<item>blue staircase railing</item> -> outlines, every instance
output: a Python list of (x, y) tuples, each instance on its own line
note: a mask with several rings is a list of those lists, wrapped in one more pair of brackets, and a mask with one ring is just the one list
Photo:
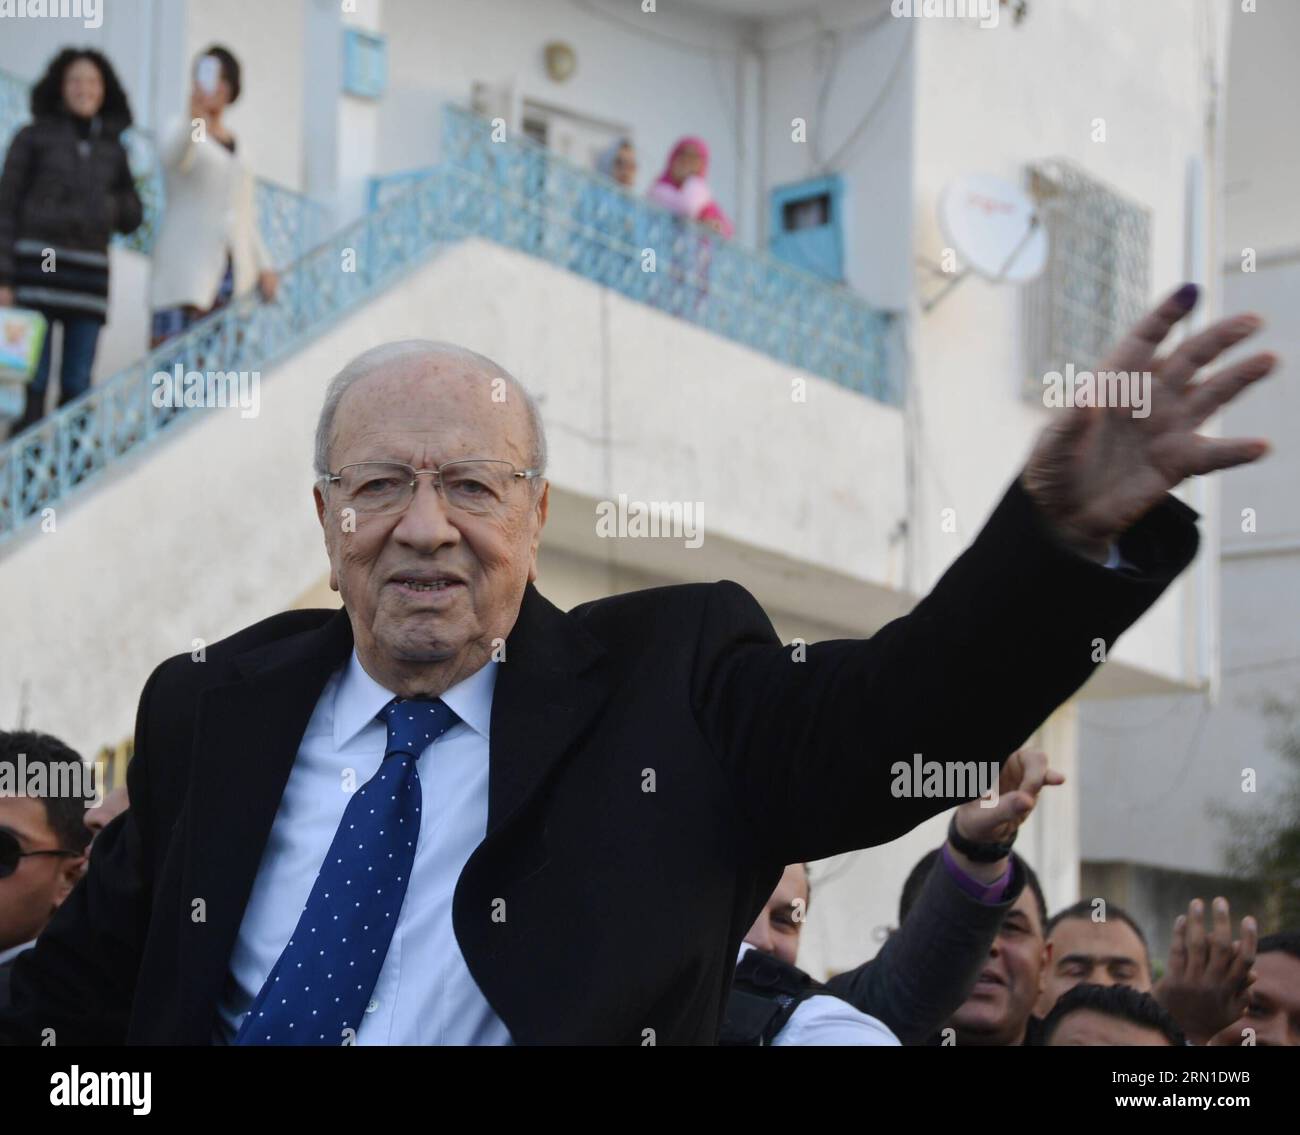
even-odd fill
[[(256, 194), (258, 225), (272, 263), (277, 268), (293, 263), (325, 235), (325, 210), (322, 204), (272, 181), (258, 178)], [(123, 247), (146, 254), (152, 250), (163, 205), (163, 181), (152, 136), (133, 127), (122, 136), (144, 211), (143, 223), (131, 234), (116, 237), (115, 241)], [(28, 108), (30, 84), (11, 73), (0, 71), (0, 161), (13, 135), (30, 117)]]
[[(189, 372), (263, 371), (318, 335), (441, 247), (469, 237), (481, 237), (524, 250), (788, 362), (894, 404), (898, 388), (887, 382), (884, 360), (887, 316), (874, 311), (852, 294), (715, 239), (714, 234), (668, 216), (566, 166), (536, 162), (530, 151), (499, 149), (488, 140), (488, 124), (450, 107), (445, 116), (447, 162), (407, 180), (400, 192), (376, 189), (374, 210), (313, 248), (282, 272), (278, 301), (263, 304), (253, 292), (236, 299), (0, 447), (0, 545), (38, 523), (46, 511), (85, 489), (121, 458), (149, 445), (195, 415), (193, 408), (155, 404), (153, 376), (181, 365)], [(647, 249), (656, 252), (655, 272), (643, 272)]]
[[(891, 405), (902, 405), (901, 382), (889, 354), (890, 314), (873, 308), (854, 292), (722, 238), (703, 225), (685, 222), (595, 173), (572, 163), (530, 140), (494, 141), (490, 124), (459, 107), (445, 106), (443, 114), (443, 165), (461, 169), (494, 191), (480, 201), (461, 202), (457, 222), (476, 234), (539, 257), (636, 300), (654, 306), (763, 353)], [(371, 180), (370, 199), (373, 208), (407, 192), (434, 171), (410, 170)]]

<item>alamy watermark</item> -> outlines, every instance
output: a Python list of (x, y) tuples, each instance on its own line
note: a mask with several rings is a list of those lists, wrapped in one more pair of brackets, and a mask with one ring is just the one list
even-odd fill
[(981, 808), (993, 808), (998, 804), (1001, 767), (997, 762), (925, 761), (918, 752), (910, 762), (897, 761), (890, 767), (894, 778), (891, 784), (891, 794), (896, 798), (909, 798), (969, 800), (979, 797)]
[(101, 0), (0, 0), (0, 19), (80, 19), (86, 29), (98, 29), (103, 23)]
[(629, 501), (627, 494), (619, 494), (616, 501), (602, 500), (596, 504), (596, 536), (603, 538), (623, 537), (630, 538), (673, 538), (684, 539), (686, 548), (697, 549), (703, 544), (703, 502), (658, 502)]
[(182, 364), (176, 364), (172, 372), (158, 371), (152, 376), (152, 404), (158, 408), (215, 408), (238, 407), (242, 418), (256, 418), (260, 411), (260, 371), (185, 371)]
[(13, 763), (0, 764), (0, 798), (82, 799), (88, 808), (101, 806), (104, 796), (104, 763), (68, 760), (52, 762), (36, 761), (29, 764), (25, 753), (19, 753)]
[(135, 1115), (148, 1115), (151, 1111), (151, 1072), (105, 1072), (83, 1071), (78, 1064), (72, 1064), (67, 1072), (56, 1072), (51, 1075), (49, 1102), (54, 1106), (130, 1107)]
[(1151, 413), (1151, 372), (1106, 371), (1076, 371), (1072, 363), (1066, 365), (1065, 372), (1052, 371), (1043, 376), (1043, 404), (1050, 408), (1092, 407), (1097, 406), (1131, 408), (1133, 418), (1146, 418)]
[(892, 0), (890, 7), (891, 15), (896, 18), (926, 18), (979, 19), (981, 28), (990, 29), (998, 27), (1000, 0)]

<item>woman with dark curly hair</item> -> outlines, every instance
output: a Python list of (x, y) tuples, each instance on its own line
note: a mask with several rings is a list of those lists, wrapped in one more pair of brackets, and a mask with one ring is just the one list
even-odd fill
[(31, 93), (32, 122), (13, 136), (0, 177), (0, 306), (18, 306), (39, 311), (51, 324), (18, 430), (42, 417), (50, 368), (53, 324), (62, 325), (60, 406), (88, 390), (99, 332), (106, 318), (109, 277), (108, 243), (114, 231), (130, 233), (142, 222), (142, 209), (120, 135), (133, 121), (127, 98), (107, 58), (91, 49), (66, 49), (57, 55)]

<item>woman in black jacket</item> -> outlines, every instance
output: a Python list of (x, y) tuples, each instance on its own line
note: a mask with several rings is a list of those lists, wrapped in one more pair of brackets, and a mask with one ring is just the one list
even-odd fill
[(127, 98), (107, 58), (90, 49), (66, 49), (57, 55), (31, 93), (32, 122), (13, 136), (0, 177), (0, 307), (17, 306), (42, 312), (51, 325), (34, 379), (28, 387), (26, 412), (17, 429), (24, 428), (42, 417), (50, 368), (53, 323), (63, 326), (60, 406), (88, 390), (98, 336), (107, 314), (109, 240), (115, 231), (130, 233), (142, 222), (142, 208), (120, 137), (132, 120)]

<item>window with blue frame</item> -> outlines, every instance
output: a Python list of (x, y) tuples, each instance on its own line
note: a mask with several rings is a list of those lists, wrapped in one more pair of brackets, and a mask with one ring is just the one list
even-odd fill
[(346, 93), (365, 98), (378, 99), (385, 93), (387, 84), (387, 67), (386, 40), (384, 36), (354, 28), (345, 28), (343, 44), (343, 88)]
[(837, 174), (775, 188), (770, 194), (769, 251), (773, 256), (795, 267), (836, 282), (844, 281), (844, 198), (842, 178)]

